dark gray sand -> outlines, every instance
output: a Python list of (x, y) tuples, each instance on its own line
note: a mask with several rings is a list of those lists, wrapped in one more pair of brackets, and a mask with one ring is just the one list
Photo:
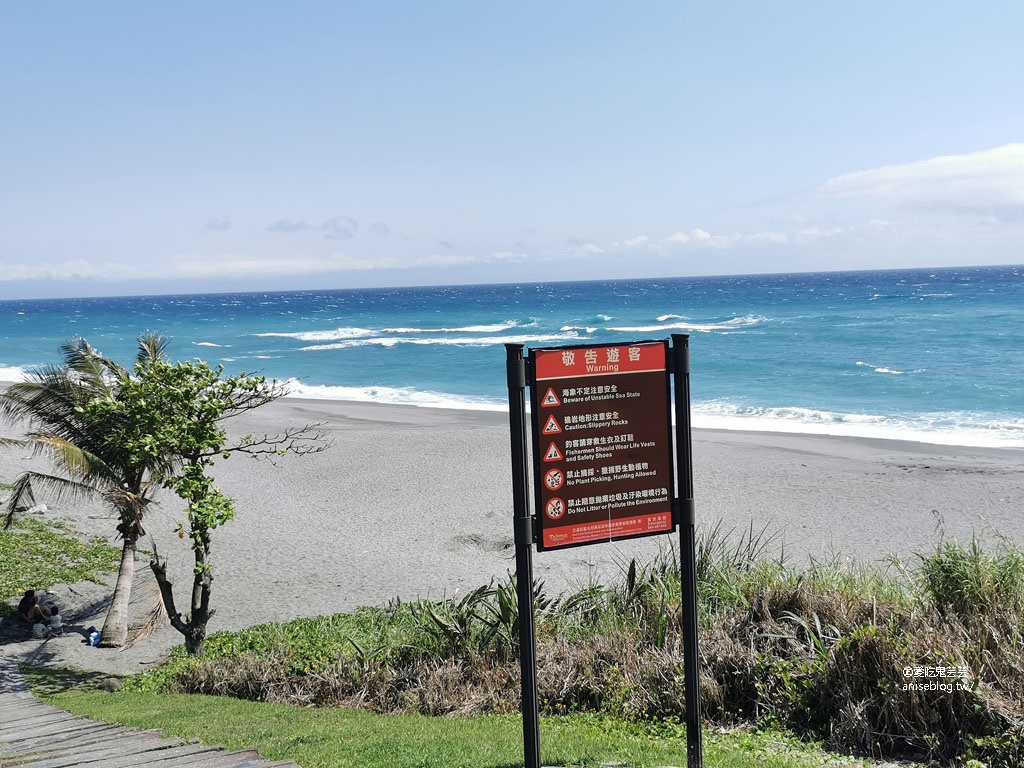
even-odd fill
[[(215, 577), (210, 631), (237, 629), (263, 622), (335, 613), (400, 598), (458, 596), (514, 569), (508, 418), (506, 414), (327, 401), (281, 400), (238, 419), (230, 426), (236, 434), (274, 433), (284, 428), (321, 420), (334, 445), (320, 454), (269, 461), (237, 456), (219, 463), (214, 471), (221, 488), (236, 500), (236, 518), (214, 535)], [(769, 527), (777, 535), (791, 564), (836, 557), (880, 565), (893, 552), (905, 558), (934, 546), (941, 531), (964, 540), (975, 534), (992, 542), (998, 534), (1024, 545), (1024, 450), (949, 447), (911, 442), (739, 431), (697, 430), (692, 447), (698, 526), (721, 524), (725, 530)], [(0, 652), (39, 662), (60, 663), (117, 674), (136, 672), (156, 663), (182, 638), (169, 626), (126, 650), (90, 648), (77, 635), (0, 645)], [(670, 543), (668, 536), (534, 554), (535, 573), (552, 593), (607, 576), (633, 557), (647, 555)], [(182, 507), (174, 497), (165, 494), (148, 518), (145, 546), (169, 557), (178, 600), (185, 605), (192, 566), (188, 546), (175, 535)], [(79, 626), (101, 625), (110, 587), (79, 583), (54, 587), (55, 598)], [(101, 506), (52, 504), (48, 515), (70, 519), (83, 534), (112, 536), (115, 523)], [(46, 467), (17, 449), (0, 450), (0, 481), (10, 482), (28, 466)], [(140, 606), (152, 580), (145, 559), (139, 561), (136, 585)], [(16, 430), (0, 425), (0, 434), (16, 436)]]

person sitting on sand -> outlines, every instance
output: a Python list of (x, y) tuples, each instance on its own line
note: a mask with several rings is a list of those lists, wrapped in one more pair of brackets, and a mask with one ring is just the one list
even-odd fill
[(51, 603), (49, 606), (50, 617), (48, 626), (52, 634), (63, 634), (63, 627), (65, 626), (59, 612), (59, 607), (55, 604)]
[(44, 623), (50, 620), (50, 611), (44, 606), (39, 605), (38, 599), (35, 595), (35, 591), (31, 589), (25, 591), (23, 598), (19, 601), (18, 612), (19, 618), (26, 623), (33, 624), (40, 622)]

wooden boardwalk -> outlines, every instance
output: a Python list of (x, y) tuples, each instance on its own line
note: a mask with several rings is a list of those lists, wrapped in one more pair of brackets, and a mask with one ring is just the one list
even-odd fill
[(292, 761), (269, 762), (252, 750), (229, 752), (222, 747), (162, 738), (158, 731), (134, 731), (122, 726), (89, 720), (45, 704), (32, 696), (13, 659), (0, 656), (0, 768), (67, 768), (73, 766), (89, 766), (93, 768), (126, 768), (137, 766), (156, 768), (177, 768), (184, 765), (193, 768), (241, 768), (300, 767)]

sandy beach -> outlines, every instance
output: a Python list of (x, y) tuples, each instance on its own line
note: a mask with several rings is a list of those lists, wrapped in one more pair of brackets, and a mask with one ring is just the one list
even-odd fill
[[(285, 398), (240, 418), (230, 425), (234, 434), (276, 433), (285, 427), (320, 421), (333, 444), (320, 454), (269, 461), (237, 456), (219, 463), (214, 472), (221, 488), (236, 500), (236, 519), (215, 533), (213, 602), (217, 610), (208, 631), (232, 630), (264, 622), (327, 614), (419, 596), (437, 598), (461, 594), (514, 569), (508, 414)], [(907, 558), (936, 544), (941, 530), (962, 540), (974, 534), (991, 541), (1000, 534), (1024, 545), (1024, 451), (952, 447), (909, 442), (754, 432), (698, 430), (694, 433), (693, 462), (698, 525), (746, 531), (751, 525), (776, 532), (792, 564), (833, 556), (881, 565), (891, 553)], [(168, 626), (127, 650), (99, 649), (86, 646), (78, 635), (0, 644), (0, 653), (40, 663), (57, 663), (120, 674), (140, 671), (158, 662), (182, 637)], [(634, 556), (646, 555), (670, 543), (667, 536), (534, 554), (535, 573), (553, 593), (603, 577)], [(180, 605), (186, 604), (192, 554), (175, 533), (182, 505), (167, 493), (149, 515), (144, 549), (154, 546), (168, 558)], [(101, 625), (110, 588), (105, 584), (56, 585), (53, 596), (76, 626)], [(51, 505), (48, 515), (71, 520), (82, 534), (112, 537), (115, 523), (100, 505)], [(46, 466), (15, 449), (0, 452), (0, 481), (11, 482), (24, 468)], [(138, 563), (136, 590), (138, 605), (152, 580), (145, 555)], [(10, 425), (0, 425), (0, 434), (18, 435)]]

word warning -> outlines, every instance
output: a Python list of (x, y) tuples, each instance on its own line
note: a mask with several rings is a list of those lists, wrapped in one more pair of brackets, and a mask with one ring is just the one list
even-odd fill
[(531, 395), (536, 505), (540, 534), (537, 548), (544, 550), (671, 532), (675, 527), (672, 511), (672, 440), (667, 341), (629, 343), (531, 350)]

